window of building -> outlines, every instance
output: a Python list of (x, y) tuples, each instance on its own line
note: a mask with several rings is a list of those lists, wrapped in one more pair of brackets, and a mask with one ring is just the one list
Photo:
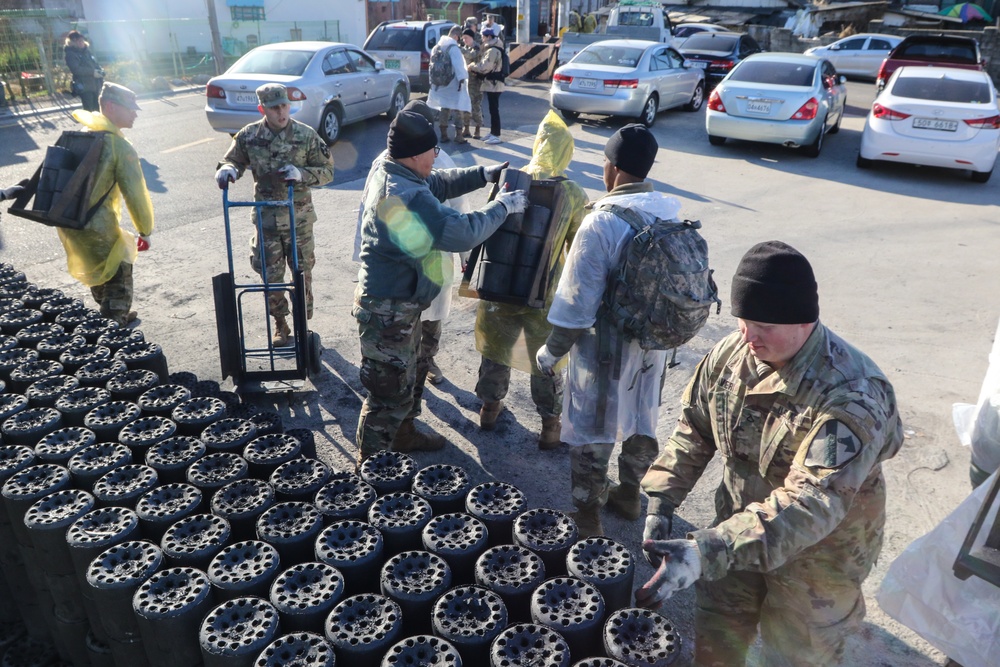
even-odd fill
[(232, 21), (266, 21), (265, 10), (263, 6), (231, 6), (230, 8)]

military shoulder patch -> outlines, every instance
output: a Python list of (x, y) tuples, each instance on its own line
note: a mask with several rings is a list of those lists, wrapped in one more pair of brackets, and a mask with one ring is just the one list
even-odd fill
[(320, 140), (319, 144), (320, 146), (320, 150), (324, 157), (329, 158), (330, 154), (329, 146), (327, 145), (325, 141)]
[(862, 444), (860, 440), (849, 427), (839, 420), (830, 420), (821, 425), (816, 431), (808, 447), (804, 463), (807, 467), (816, 468), (839, 469), (849, 462), (860, 452)]

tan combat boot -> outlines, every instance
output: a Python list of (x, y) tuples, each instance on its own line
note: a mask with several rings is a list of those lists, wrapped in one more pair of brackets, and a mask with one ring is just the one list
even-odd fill
[(275, 326), (273, 334), (272, 341), (274, 347), (283, 347), (288, 345), (291, 334), (291, 331), (284, 316), (275, 316)]
[(413, 418), (403, 421), (390, 447), (392, 451), (404, 453), (419, 451), (438, 451), (445, 447), (446, 441), (444, 437), (437, 434), (425, 434), (417, 431)]
[(439, 126), (440, 134), (440, 143), (446, 143), (450, 142), (449, 134), (449, 130), (448, 126)]
[(462, 136), (466, 138), (471, 138), (472, 136), (471, 132), (470, 131), (470, 125), (466, 122), (463, 129)]
[(480, 426), (482, 430), (491, 431), (495, 429), (497, 419), (502, 411), (504, 406), (502, 401), (484, 402), (480, 411)]
[(615, 487), (609, 492), (607, 505), (609, 509), (626, 520), (634, 521), (640, 518), (641, 514), (641, 506), (640, 489), (637, 485), (623, 483)]
[(542, 427), (538, 442), (538, 448), (541, 450), (551, 450), (559, 448), (562, 443), (560, 439), (561, 433), (561, 420), (559, 416), (542, 417)]
[(604, 531), (600, 515), (600, 505), (596, 502), (589, 505), (578, 507), (576, 511), (568, 514), (576, 523), (578, 530), (580, 539), (604, 535)]
[(482, 138), (481, 137), (480, 135), (481, 131), (481, 126), (477, 125), (476, 125), (474, 130), (473, 137), (473, 138), (478, 139)]

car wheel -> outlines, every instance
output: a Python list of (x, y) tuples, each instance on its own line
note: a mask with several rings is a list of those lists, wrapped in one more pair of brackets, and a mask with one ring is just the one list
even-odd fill
[(342, 122), (339, 109), (333, 105), (328, 105), (324, 111), (320, 121), (320, 134), (326, 143), (330, 145), (334, 144), (339, 138), (341, 132)]
[(386, 115), (391, 122), (407, 103), (407, 97), (405, 91), (402, 87), (397, 87), (393, 94), (390, 106), (386, 113)]
[(984, 183), (988, 182), (992, 174), (992, 169), (985, 172), (971, 171), (971, 181), (978, 183)]
[(639, 121), (647, 128), (652, 127), (656, 119), (658, 105), (658, 101), (656, 95), (651, 95), (647, 100), (639, 117)]
[(841, 123), (845, 112), (842, 108), (842, 110), (838, 117), (836, 124), (829, 130), (829, 134), (833, 135), (838, 133), (841, 128)]
[(563, 117), (567, 121), (571, 121), (576, 120), (579, 116), (578, 112), (561, 109), (556, 109), (561, 113)]
[(819, 156), (822, 148), (825, 132), (825, 119), (824, 122), (817, 137), (813, 143), (803, 148), (805, 155), (809, 157), (814, 158)]
[(726, 137), (719, 136), (713, 135), (708, 135), (708, 139), (710, 144), (715, 146), (719, 146), (723, 145), (726, 141)]
[(873, 167), (873, 160), (863, 157), (859, 154), (856, 160), (856, 166), (861, 169), (869, 169)]
[(705, 93), (704, 83), (700, 82), (695, 89), (690, 100), (683, 108), (686, 112), (695, 112), (700, 109), (704, 101), (704, 91)]

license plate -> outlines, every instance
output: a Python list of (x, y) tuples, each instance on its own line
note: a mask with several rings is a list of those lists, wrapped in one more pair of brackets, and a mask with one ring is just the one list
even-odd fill
[(593, 79), (578, 79), (578, 87), (584, 89), (597, 89), (597, 80)]
[(258, 105), (259, 101), (257, 96), (255, 92), (253, 93), (235, 93), (234, 99), (236, 104), (247, 104)]
[(388, 69), (400, 69), (401, 63), (399, 59), (387, 59), (385, 62), (385, 67)]
[(748, 113), (767, 114), (771, 114), (771, 101), (748, 101), (746, 109)]
[(702, 69), (706, 69), (708, 65), (708, 63), (704, 61), (691, 61), (693, 67)]
[(924, 129), (953, 132), (956, 132), (958, 128), (958, 121), (952, 120), (946, 120), (927, 118), (914, 118), (912, 126), (916, 129)]

